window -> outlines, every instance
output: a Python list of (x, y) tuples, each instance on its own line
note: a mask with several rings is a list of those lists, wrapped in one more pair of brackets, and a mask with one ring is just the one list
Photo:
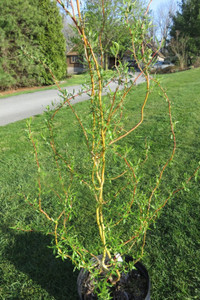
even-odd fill
[(78, 63), (78, 56), (71, 56), (71, 63)]

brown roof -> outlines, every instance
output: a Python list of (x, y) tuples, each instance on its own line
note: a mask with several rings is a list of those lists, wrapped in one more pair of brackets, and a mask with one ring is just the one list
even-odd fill
[(79, 53), (76, 51), (69, 51), (68, 53), (67, 51), (67, 56), (71, 56), (71, 55), (75, 56), (79, 56)]
[(157, 47), (151, 44), (152, 43), (148, 43), (146, 44), (148, 48), (151, 48), (154, 53), (156, 52), (158, 56), (162, 57), (160, 58), (165, 58), (165, 56), (157, 49), (159, 48), (155, 48)]

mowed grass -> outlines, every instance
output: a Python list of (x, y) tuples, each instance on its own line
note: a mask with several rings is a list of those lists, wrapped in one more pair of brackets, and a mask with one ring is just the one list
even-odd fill
[[(51, 242), (50, 236), (38, 232), (37, 229), (42, 222), (40, 217), (32, 211), (31, 207), (25, 203), (23, 195), (37, 196), (37, 172), (32, 149), (26, 130), (26, 119), (0, 128), (0, 187), (1, 191), (0, 198), (0, 299), (28, 299), (33, 300), (44, 299), (51, 300), (78, 299), (76, 288), (77, 271), (73, 272), (73, 267), (70, 261), (62, 261), (54, 256), (49, 246)], [(151, 299), (156, 300), (187, 300), (200, 299), (200, 255), (199, 251), (200, 197), (199, 175), (195, 180), (193, 179), (187, 187), (188, 191), (183, 191), (176, 194), (164, 209), (160, 217), (148, 233), (145, 254), (143, 261), (149, 271), (152, 286)], [(183, 182), (192, 175), (200, 160), (200, 68), (179, 73), (159, 77), (172, 103), (172, 113), (175, 126), (177, 145), (176, 155), (172, 164), (165, 175), (161, 192), (161, 196), (171, 190), (181, 187)], [(164, 99), (160, 96), (158, 88), (153, 88), (145, 112), (145, 119), (140, 129), (137, 130), (125, 140), (128, 145), (134, 148), (135, 154), (143, 152), (143, 142), (145, 137), (150, 145), (149, 156), (146, 167), (152, 186), (156, 180), (149, 170), (151, 165), (154, 170), (157, 164), (161, 167), (171, 153), (172, 141), (170, 137), (168, 125), (167, 104)], [(68, 109), (64, 108), (56, 119), (56, 129), (63, 150), (70, 148), (81, 164), (84, 159), (84, 139), (76, 121)], [(145, 89), (145, 84), (136, 87), (127, 100), (125, 112), (126, 116), (127, 128), (136, 123), (140, 116), (140, 109)], [(45, 146), (41, 146), (40, 160), (45, 165), (49, 182), (54, 182), (54, 169), (50, 162), (49, 154)], [(45, 128), (45, 115), (33, 117), (32, 126), (36, 136), (40, 139), (40, 134)], [(76, 110), (80, 115), (85, 125), (88, 121), (89, 101), (75, 105)], [(26, 232), (10, 229), (19, 223), (19, 228), (22, 223), (36, 230), (32, 232)], [(77, 221), (77, 230), (84, 230), (85, 223), (84, 218)], [(88, 232), (88, 243), (94, 239), (92, 227)], [(48, 204), (51, 200), (48, 196), (44, 199)], [(87, 197), (83, 194), (83, 201), (87, 201)]]

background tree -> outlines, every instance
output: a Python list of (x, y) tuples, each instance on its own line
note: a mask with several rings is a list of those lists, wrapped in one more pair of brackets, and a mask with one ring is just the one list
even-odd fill
[[(90, 36), (91, 40), (97, 39), (100, 41), (99, 48), (95, 49), (97, 53), (102, 54), (103, 59), (102, 64), (104, 67), (104, 69), (107, 69), (109, 65), (108, 58), (110, 54), (112, 57), (111, 49), (113, 42), (117, 42), (120, 46), (120, 50), (119, 54), (122, 56), (125, 51), (131, 46), (131, 42), (127, 26), (126, 27), (124, 23), (121, 16), (121, 8), (123, 5), (123, 0), (104, 0), (104, 8), (102, 11), (102, 0), (86, 0), (84, 5), (83, 10), (85, 17), (85, 28), (87, 32), (87, 36), (91, 34), (88, 32), (95, 32), (95, 36)], [(135, 2), (134, 11), (135, 9), (135, 17), (138, 17), (139, 11), (142, 16), (142, 9), (146, 1), (141, 0)], [(71, 40), (72, 40), (74, 45), (78, 45), (79, 52), (84, 51), (79, 47), (80, 43), (80, 37), (77, 35), (73, 35)], [(132, 19), (131, 22), (135, 22)], [(103, 48), (103, 54), (101, 52)]]
[(178, 58), (180, 69), (184, 69), (187, 65), (187, 53), (186, 49), (187, 49), (188, 40), (189, 38), (182, 35), (181, 37), (179, 31), (176, 31), (176, 37), (171, 39), (170, 43), (169, 45), (172, 51), (176, 56)]
[(170, 0), (170, 1), (161, 4), (161, 2), (157, 8), (156, 12), (155, 23), (157, 31), (157, 35), (160, 40), (164, 40), (166, 42), (169, 37), (170, 26), (172, 23), (172, 18), (177, 8), (176, 4), (174, 0)]
[[(127, 37), (128, 33), (121, 21), (120, 16), (118, 13), (117, 14), (120, 1), (112, 0), (104, 0), (104, 10), (102, 10), (101, 0), (94, 0), (92, 1), (86, 1), (85, 11), (86, 13), (86, 23), (90, 26), (88, 27), (91, 32), (95, 32), (94, 29), (98, 27), (97, 35), (104, 50), (103, 52), (104, 62), (104, 68), (107, 69), (108, 67), (108, 57), (110, 53), (110, 49), (114, 42), (118, 41), (121, 47), (121, 52), (125, 49), (128, 42)], [(102, 49), (96, 49), (100, 52)]]
[[(152, 25), (149, 29), (149, 35), (151, 36), (153, 45), (158, 48), (160, 48), (161, 47), (160, 51), (166, 56), (170, 55), (169, 54), (168, 49), (169, 35), (170, 31), (170, 27), (172, 24), (172, 18), (176, 11), (177, 7), (175, 0), (168, 0), (170, 1), (164, 3), (160, 3), (155, 11), (151, 10), (149, 11), (149, 15), (152, 21)], [(161, 41), (162, 42), (162, 48), (161, 46)]]
[(68, 17), (62, 16), (63, 20), (63, 32), (66, 42), (66, 50), (67, 52), (71, 50), (74, 46), (74, 44), (73, 40), (76, 35), (75, 30), (75, 28), (72, 20)]
[[(52, 69), (58, 79), (60, 79), (66, 75), (65, 41), (62, 32), (62, 20), (55, 2), (50, 0), (16, 0), (13, 4), (13, 0), (2, 0), (0, 3), (0, 9), (1, 13), (0, 18), (0, 88), (1, 90), (9, 88), (48, 84), (52, 83), (52, 79), (48, 72), (41, 63), (41, 60)], [(34, 57), (35, 58), (30, 60), (30, 57)]]
[(188, 58), (188, 64), (192, 64), (194, 60), (195, 60), (197, 56), (200, 56), (200, 1), (198, 0), (182, 0), (180, 5), (180, 9), (173, 18), (173, 25), (172, 25), (170, 34), (172, 38), (176, 39), (176, 33), (178, 30), (180, 38), (182, 35), (182, 37), (187, 36), (188, 38), (187, 46), (186, 50)]
[[(63, 28), (62, 19), (58, 9), (55, 1), (47, 0), (38, 0), (38, 11), (43, 17), (43, 24), (42, 22), (43, 27), (42, 34), (40, 34), (38, 38), (40, 46), (42, 56), (46, 59), (46, 63), (52, 70), (57, 79), (62, 79), (66, 74), (67, 67), (66, 66), (66, 45), (64, 37), (62, 32)], [(46, 83), (52, 83), (52, 77), (49, 72), (45, 72), (45, 79)], [(35, 1), (32, 2), (35, 3)]]

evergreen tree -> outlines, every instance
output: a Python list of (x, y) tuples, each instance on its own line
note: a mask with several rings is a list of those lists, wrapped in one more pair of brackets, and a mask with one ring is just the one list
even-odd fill
[[(57, 78), (61, 79), (66, 73), (65, 42), (62, 32), (62, 24), (61, 17), (54, 1), (48, 0), (15, 0), (14, 2), (11, 0), (0, 0), (0, 9), (1, 13), (0, 18), (0, 88), (1, 90), (9, 88), (18, 87), (50, 84), (52, 81), (48, 71), (41, 62), (42, 61), (51, 68)], [(29, 58), (33, 56), (33, 60)]]
[[(66, 74), (67, 67), (66, 64), (66, 44), (64, 36), (62, 32), (63, 27), (62, 18), (60, 14), (55, 1), (47, 0), (38, 0), (38, 11), (40, 15), (40, 12), (43, 16), (43, 29), (38, 39), (41, 47), (41, 51), (45, 59), (46, 63), (50, 67), (57, 79), (62, 79)], [(45, 77), (47, 82), (51, 82), (52, 78), (51, 73), (47, 72)], [(32, 2), (35, 3), (35, 1)]]
[(192, 63), (196, 56), (200, 56), (200, 1), (198, 0), (182, 0), (181, 4), (180, 5), (180, 10), (173, 18), (173, 24), (171, 28), (171, 32), (170, 34), (172, 38), (176, 38), (177, 34), (178, 31), (180, 38), (184, 38), (185, 37), (188, 39), (187, 44), (187, 48), (186, 50), (188, 55), (189, 61), (190, 59), (189, 63)]

